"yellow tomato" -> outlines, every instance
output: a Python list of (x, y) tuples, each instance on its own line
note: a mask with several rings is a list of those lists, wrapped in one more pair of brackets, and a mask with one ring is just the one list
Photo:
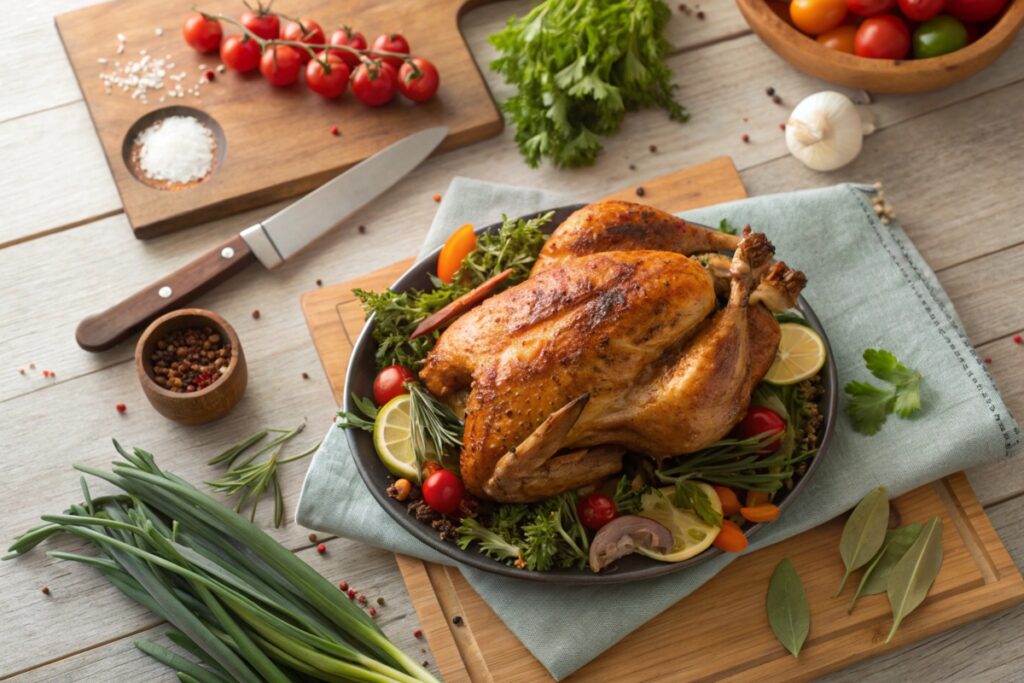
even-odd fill
[(472, 224), (465, 224), (449, 237), (442, 248), (438, 258), (437, 275), (439, 279), (446, 283), (450, 283), (454, 275), (459, 269), (464, 258), (476, 248), (476, 237)]
[(829, 48), (842, 52), (850, 54), (854, 54), (854, 42), (858, 27), (855, 25), (845, 25), (823, 33), (816, 38), (817, 42)]
[(847, 12), (846, 0), (793, 0), (790, 4), (790, 17), (797, 28), (806, 33), (813, 35), (818, 35), (832, 30), (840, 26)]

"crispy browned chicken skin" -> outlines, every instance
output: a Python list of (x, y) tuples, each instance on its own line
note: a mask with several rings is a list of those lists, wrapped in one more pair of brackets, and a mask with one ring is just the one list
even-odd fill
[[(474, 495), (505, 502), (530, 502), (583, 486), (619, 471), (625, 449), (660, 458), (693, 452), (723, 437), (745, 414), (753, 387), (768, 370), (778, 346), (779, 328), (769, 309), (749, 302), (756, 288), (769, 273), (779, 284), (764, 283), (780, 305), (796, 297), (804, 281), (801, 273), (770, 264), (774, 248), (763, 234), (750, 233), (740, 237), (709, 231), (650, 208), (622, 202), (605, 202), (585, 207), (568, 218), (552, 235), (528, 280), (493, 297), (457, 320), (445, 331), (427, 359), (420, 376), (430, 391), (457, 404), (464, 398), (466, 426), (460, 465), (465, 484)], [(716, 271), (709, 259), (690, 259), (687, 254), (721, 249), (735, 250), (726, 273), (727, 304), (716, 306)]]

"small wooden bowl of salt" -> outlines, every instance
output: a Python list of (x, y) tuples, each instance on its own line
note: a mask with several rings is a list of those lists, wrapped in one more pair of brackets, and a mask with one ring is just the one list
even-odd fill
[(239, 402), (247, 386), (247, 365), (238, 337), (234, 329), (219, 315), (204, 309), (189, 308), (173, 311), (153, 321), (139, 339), (135, 353), (135, 366), (144, 393), (157, 412), (172, 420), (189, 425), (203, 424), (224, 416)]

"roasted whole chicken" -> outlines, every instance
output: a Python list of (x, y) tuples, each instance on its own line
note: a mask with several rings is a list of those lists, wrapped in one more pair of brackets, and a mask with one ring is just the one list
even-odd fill
[(765, 235), (747, 230), (739, 237), (706, 229), (647, 206), (609, 200), (589, 205), (572, 214), (549, 238), (527, 280), (484, 301), (449, 325), (427, 358), (420, 375), (427, 388), (466, 416), (460, 471), (470, 492), (500, 502), (532, 502), (598, 481), (619, 471), (626, 450), (660, 459), (694, 452), (725, 436), (745, 414), (753, 388), (767, 372), (778, 347), (780, 331), (772, 312), (792, 308), (806, 281), (803, 274), (773, 260), (774, 248)]

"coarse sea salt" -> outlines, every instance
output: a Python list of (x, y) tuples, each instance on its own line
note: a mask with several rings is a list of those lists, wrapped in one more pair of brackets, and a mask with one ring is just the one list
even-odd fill
[(184, 184), (205, 178), (211, 170), (215, 142), (212, 132), (196, 118), (191, 116), (171, 116), (155, 123), (144, 130), (138, 135), (135, 142), (139, 149), (138, 157), (139, 167), (146, 176), (155, 180)]

